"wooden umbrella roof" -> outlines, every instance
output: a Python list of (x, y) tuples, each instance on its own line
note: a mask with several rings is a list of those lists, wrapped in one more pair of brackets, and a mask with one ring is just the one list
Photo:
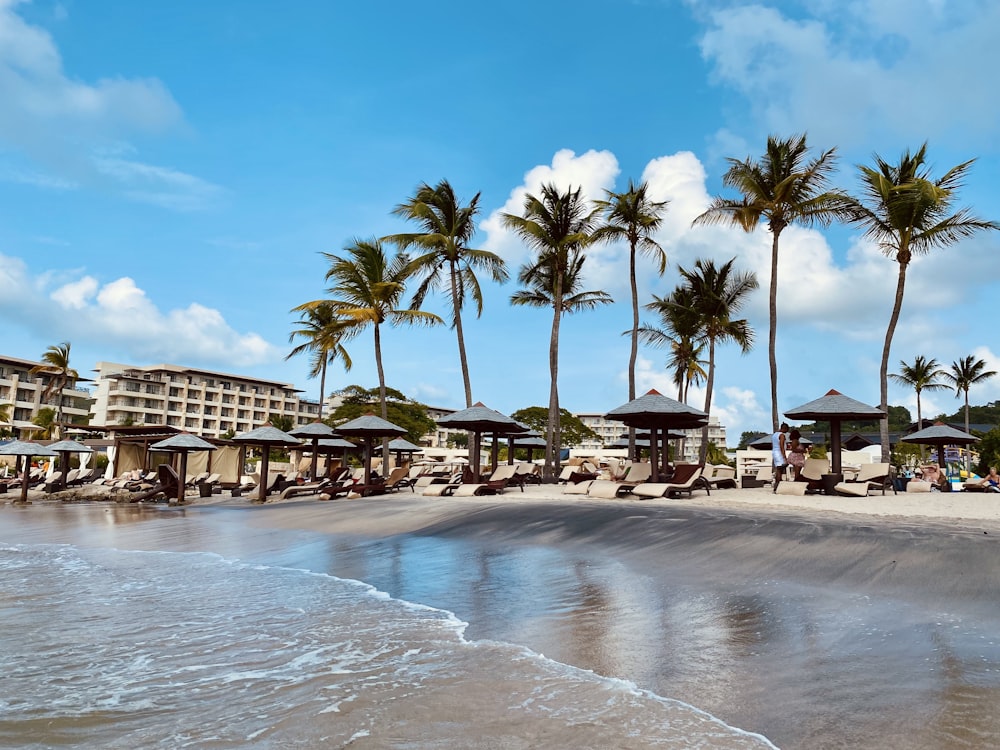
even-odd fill
[(334, 429), (325, 423), (317, 420), (308, 424), (299, 426), (289, 431), (288, 434), (297, 438), (311, 439), (322, 438), (330, 438), (335, 437), (335, 433)]
[(979, 441), (979, 438), (963, 431), (942, 423), (936, 424), (900, 438), (901, 442), (929, 445), (947, 445), (970, 444)]
[(407, 434), (407, 430), (372, 414), (366, 414), (336, 427), (335, 431), (338, 435), (358, 437), (382, 437), (397, 436)]
[(269, 424), (266, 424), (260, 427), (233, 437), (232, 441), (263, 445), (301, 445), (301, 441), (285, 432), (278, 429)]
[(47, 445), (49, 449), (58, 453), (62, 452), (67, 453), (73, 452), (80, 453), (93, 453), (93, 449), (89, 446), (79, 442), (70, 440), (64, 440)]
[(57, 454), (49, 448), (33, 442), (16, 440), (8, 443), (0, 447), (0, 455), (35, 456), (54, 456)]
[(216, 446), (199, 437), (189, 433), (180, 433), (169, 438), (160, 441), (150, 446), (150, 450), (182, 452), (180, 451), (198, 451), (215, 450)]
[(846, 420), (850, 419), (867, 420), (877, 420), (883, 418), (886, 414), (880, 409), (866, 404), (846, 396), (835, 390), (831, 389), (824, 396), (790, 410), (783, 412), (787, 418), (797, 420), (815, 420), (828, 421), (832, 419)]
[(699, 409), (682, 403), (659, 393), (654, 388), (645, 394), (606, 413), (604, 418), (623, 422), (626, 426), (653, 429), (671, 428), (680, 429), (703, 426), (710, 416)]
[(510, 417), (487, 407), (479, 402), (472, 406), (437, 419), (438, 424), (446, 427), (469, 430), (475, 432), (494, 432), (502, 434), (513, 434), (527, 432), (529, 428)]

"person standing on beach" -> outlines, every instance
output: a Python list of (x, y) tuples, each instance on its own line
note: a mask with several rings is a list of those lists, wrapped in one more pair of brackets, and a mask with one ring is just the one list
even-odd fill
[(786, 454), (786, 435), (790, 426), (786, 423), (782, 423), (778, 431), (772, 434), (771, 438), (772, 446), (772, 463), (774, 475), (773, 493), (777, 490), (788, 462)]

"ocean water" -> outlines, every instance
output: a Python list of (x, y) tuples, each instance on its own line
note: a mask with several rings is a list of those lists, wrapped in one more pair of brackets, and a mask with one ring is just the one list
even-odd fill
[(1000, 540), (978, 531), (867, 528), (654, 509), (496, 507), (410, 534), (381, 538), (304, 531), (356, 513), (406, 512), (390, 500), (358, 507), (315, 503), (281, 507), (183, 509), (85, 506), (0, 508), (0, 747), (701, 748), (890, 748), (905, 750), (1000, 747)]
[[(14, 748), (88, 747), (101, 748), (317, 748), (773, 748), (764, 738), (739, 730), (683, 702), (665, 699), (623, 680), (606, 678), (553, 660), (510, 642), (465, 637), (466, 624), (449, 611), (390, 597), (369, 584), (281, 564), (280, 557), (313, 557), (318, 540), (269, 545), (270, 563), (247, 562), (208, 552), (135, 550), (59, 543), (15, 542), (0, 530), (0, 689), (0, 746)], [(138, 537), (144, 545), (172, 540), (177, 547), (198, 547), (212, 537), (210, 533), (178, 534), (178, 518), (147, 518)], [(108, 540), (100, 534), (91, 534), (90, 543)], [(223, 535), (216, 537), (222, 547), (233, 546)]]

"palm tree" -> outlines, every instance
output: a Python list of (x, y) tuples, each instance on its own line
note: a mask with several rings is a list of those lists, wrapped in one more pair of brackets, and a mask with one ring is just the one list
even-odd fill
[(690, 312), (690, 291), (684, 286), (675, 289), (668, 298), (662, 299), (654, 295), (654, 302), (645, 307), (658, 311), (662, 326), (642, 325), (638, 332), (643, 343), (657, 347), (669, 347), (671, 352), (666, 366), (672, 373), (673, 383), (678, 386), (678, 400), (687, 404), (688, 387), (693, 383), (697, 385), (707, 377), (703, 365), (708, 364), (702, 359), (705, 343), (696, 318)]
[(584, 250), (592, 241), (598, 209), (588, 205), (579, 188), (561, 192), (552, 184), (542, 185), (540, 198), (528, 193), (525, 199), (523, 216), (502, 214), (504, 226), (513, 230), (537, 254), (533, 262), (521, 267), (518, 279), (525, 289), (512, 295), (511, 302), (516, 305), (551, 306), (553, 310), (549, 352), (550, 390), (545, 468), (546, 478), (554, 476), (558, 456), (554, 457), (554, 450), (558, 449), (560, 436), (558, 386), (558, 353), (560, 322), (563, 314), (595, 307), (612, 301), (609, 295), (601, 291), (580, 291), (582, 268), (585, 259)]
[[(743, 353), (747, 353), (753, 346), (753, 331), (746, 319), (733, 319), (746, 302), (748, 295), (759, 286), (754, 272), (737, 272), (733, 267), (736, 257), (717, 268), (712, 260), (697, 259), (692, 270), (678, 268), (683, 284), (673, 295), (665, 299), (656, 297), (645, 307), (661, 313), (661, 317), (679, 315), (694, 325), (708, 346), (708, 366), (704, 412), (710, 413), (714, 386), (716, 345), (731, 342), (739, 345)], [(708, 446), (708, 424), (703, 427), (700, 461), (705, 462)]]
[[(635, 371), (638, 352), (639, 328), (639, 306), (636, 273), (637, 251), (652, 256), (656, 262), (658, 274), (662, 275), (666, 269), (667, 257), (663, 249), (653, 238), (653, 234), (659, 229), (668, 201), (657, 202), (649, 199), (647, 182), (643, 182), (636, 186), (630, 179), (627, 192), (619, 193), (606, 191), (607, 199), (594, 202), (604, 214), (606, 223), (594, 233), (594, 240), (607, 242), (624, 241), (629, 245), (629, 273), (632, 307), (632, 320), (628, 377), (628, 401), (636, 399)], [(635, 428), (629, 428), (629, 456), (634, 453)]]
[(40, 409), (31, 421), (38, 428), (31, 430), (31, 434), (38, 439), (47, 440), (52, 439), (54, 432), (57, 427), (57, 411), (48, 407)]
[(708, 362), (702, 358), (706, 346), (690, 336), (685, 335), (672, 339), (669, 344), (671, 353), (667, 361), (667, 366), (673, 373), (673, 383), (678, 386), (678, 400), (686, 404), (690, 385), (699, 385), (706, 380), (707, 374), (704, 366)]
[(412, 298), (411, 309), (420, 309), (428, 292), (443, 287), (447, 288), (452, 314), (452, 326), (456, 332), (467, 407), (473, 406), (472, 390), (461, 314), (467, 295), (471, 296), (476, 308), (477, 317), (481, 316), (483, 305), (482, 293), (476, 271), (485, 271), (494, 282), (502, 283), (509, 279), (505, 261), (494, 253), (468, 247), (476, 230), (474, 220), (479, 211), (479, 193), (465, 206), (460, 205), (449, 183), (444, 179), (433, 188), (426, 184), (421, 185), (412, 198), (396, 207), (392, 213), (420, 223), (424, 231), (420, 233), (391, 235), (383, 239), (394, 242), (402, 251), (415, 244), (422, 253), (410, 262), (410, 273), (424, 276)]
[(357, 331), (351, 327), (346, 319), (337, 315), (330, 304), (322, 304), (317, 306), (303, 310), (297, 323), (301, 327), (293, 330), (289, 336), (289, 344), (299, 337), (305, 340), (297, 346), (285, 357), (286, 361), (291, 358), (307, 352), (311, 355), (308, 377), (313, 378), (320, 377), (320, 417), (322, 418), (323, 403), (326, 397), (325, 386), (327, 367), (339, 358), (343, 362), (345, 371), (351, 371), (352, 361), (342, 342)]
[[(964, 404), (965, 430), (967, 434), (970, 430), (969, 411), (969, 391), (972, 386), (985, 381), (997, 375), (997, 371), (986, 371), (987, 363), (982, 359), (975, 359), (972, 354), (952, 363), (950, 371), (944, 371), (940, 374), (953, 385), (956, 397), (964, 392)], [(966, 470), (968, 475), (971, 469), (971, 457), (970, 452), (966, 450)]]
[[(50, 401), (54, 393), (56, 402), (55, 417), (56, 433), (62, 420), (63, 396), (62, 392), (65, 388), (74, 386), (79, 377), (78, 372), (70, 366), (70, 357), (71, 343), (63, 342), (57, 345), (50, 346), (41, 357), (41, 363), (28, 370), (30, 375), (42, 374), (46, 376), (47, 381), (41, 395), (41, 399)], [(50, 426), (49, 433), (53, 432)]]
[[(884, 254), (898, 262), (898, 274), (894, 301), (883, 345), (880, 370), (880, 386), (881, 408), (887, 413), (888, 363), (893, 335), (899, 319), (904, 294), (907, 269), (914, 255), (924, 255), (936, 248), (945, 248), (979, 231), (1000, 229), (1000, 224), (972, 216), (969, 207), (951, 213), (959, 189), (974, 160), (969, 160), (950, 169), (940, 179), (933, 179), (926, 163), (926, 142), (916, 153), (904, 152), (898, 164), (890, 164), (875, 154), (875, 167), (861, 166), (862, 198), (848, 198), (849, 221), (864, 228), (864, 236), (878, 242)], [(883, 462), (889, 461), (888, 420), (884, 419), (879, 423)]]
[[(939, 368), (939, 364), (936, 359), (929, 359), (917, 354), (912, 365), (900, 360), (900, 373), (891, 373), (887, 376), (898, 384), (907, 386), (915, 390), (917, 410), (917, 430), (923, 429), (921, 403), (921, 393), (925, 390), (938, 390), (947, 388), (947, 386), (937, 381), (939, 377), (947, 374)], [(923, 446), (921, 446), (921, 458), (923, 455)]]
[(809, 150), (806, 144), (806, 136), (802, 134), (782, 140), (774, 136), (768, 138), (765, 154), (757, 161), (728, 158), (729, 168), (723, 177), (723, 184), (742, 193), (740, 199), (714, 198), (708, 209), (694, 220), (694, 224), (728, 224), (752, 232), (765, 219), (772, 236), (769, 305), (769, 333), (768, 346), (771, 394), (772, 430), (778, 430), (777, 367), (775, 350), (777, 321), (777, 276), (780, 233), (790, 224), (797, 223), (805, 226), (826, 225), (843, 213), (844, 201), (841, 193), (826, 190), (829, 177), (835, 166), (835, 149), (826, 150), (816, 159), (807, 159)]
[(296, 307), (295, 311), (306, 311), (329, 305), (334, 315), (344, 320), (348, 330), (359, 331), (369, 326), (373, 329), (375, 357), (379, 381), (381, 417), (387, 419), (386, 389), (381, 346), (381, 325), (388, 321), (391, 325), (408, 324), (420, 324), (431, 325), (443, 322), (438, 315), (424, 311), (401, 309), (400, 305), (410, 267), (409, 259), (403, 252), (389, 259), (379, 239), (357, 240), (344, 249), (345, 256), (323, 253), (330, 265), (325, 278), (335, 283), (327, 290), (333, 299), (312, 301)]

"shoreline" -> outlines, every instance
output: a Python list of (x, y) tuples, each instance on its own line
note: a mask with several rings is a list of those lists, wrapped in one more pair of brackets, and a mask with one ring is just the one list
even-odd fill
[[(781, 747), (888, 746), (903, 748), (945, 748), (975, 725), (987, 736), (1000, 738), (1000, 723), (991, 710), (1000, 693), (993, 669), (1000, 669), (1000, 645), (994, 644), (1000, 597), (1000, 514), (988, 495), (920, 493), (853, 498), (773, 495), (767, 488), (696, 492), (692, 498), (603, 500), (564, 494), (560, 485), (544, 485), (482, 497), (428, 497), (406, 492), (351, 499), (296, 498), (262, 504), (232, 497), (193, 498), (189, 505), (39, 502), (23, 508), (0, 507), (1, 528), (34, 527), (44, 540), (127, 549), (207, 551), (238, 559), (269, 559), (279, 564), (365, 582), (395, 598), (443, 609), (468, 622), (470, 639), (520, 644), (556, 661), (619, 679), (710, 712), (730, 725), (765, 735)], [(973, 692), (976, 700), (951, 702), (955, 693)]]

